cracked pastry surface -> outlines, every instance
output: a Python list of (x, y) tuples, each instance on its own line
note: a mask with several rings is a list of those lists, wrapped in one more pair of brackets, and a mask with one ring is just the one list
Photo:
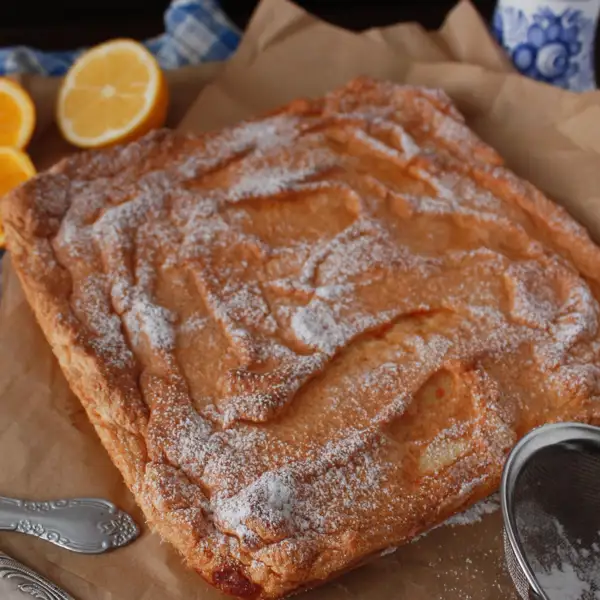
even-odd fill
[(247, 598), (274, 598), (317, 584), (427, 530), (498, 488), (504, 458), (517, 439), (539, 424), (559, 420), (598, 422), (600, 251), (568, 213), (505, 168), (499, 155), (473, 135), (444, 93), (360, 78), (320, 100), (295, 102), (274, 113), (213, 134), (189, 137), (161, 130), (127, 146), (71, 157), (12, 193), (2, 202), (8, 245), (26, 296), (70, 383), (153, 528), (178, 548), (188, 564), (223, 592)]

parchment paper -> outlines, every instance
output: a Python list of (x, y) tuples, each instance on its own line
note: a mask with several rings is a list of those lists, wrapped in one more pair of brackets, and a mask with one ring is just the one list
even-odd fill
[[(440, 31), (430, 35), (416, 24), (403, 24), (357, 35), (318, 21), (285, 0), (263, 0), (236, 55), (204, 90), (182, 123), (183, 129), (201, 131), (218, 127), (300, 96), (320, 94), (356, 75), (365, 74), (444, 88), (455, 99), (473, 127), (506, 156), (511, 166), (562, 203), (600, 239), (600, 94), (595, 92), (579, 96), (521, 78), (512, 71), (469, 2), (460, 2)], [(102, 449), (77, 400), (72, 396), (27, 306), (9, 264), (4, 270), (4, 293), (0, 313), (0, 493), (40, 498), (94, 494), (108, 497), (141, 518), (119, 476)], [(512, 600), (516, 598), (503, 566), (500, 514), (494, 513), (475, 525), (443, 527), (387, 556), (303, 596), (307, 600)], [(189, 600), (223, 598), (182, 566), (174, 552), (147, 531), (139, 542), (113, 554), (100, 557), (77, 557), (38, 541), (9, 534), (0, 535), (0, 548), (51, 577), (81, 600)], [(39, 164), (49, 164), (55, 156), (44, 143), (43, 132), (37, 142)]]

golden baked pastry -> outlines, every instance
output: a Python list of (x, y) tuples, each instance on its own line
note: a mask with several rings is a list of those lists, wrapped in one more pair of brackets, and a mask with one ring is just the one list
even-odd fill
[(506, 169), (497, 153), (473, 135), (447, 97), (440, 92), (360, 79), (318, 101), (297, 101), (268, 116), (209, 135), (187, 137), (162, 130), (130, 145), (67, 159), (9, 196), (3, 206), (9, 247), (26, 295), (69, 381), (153, 528), (178, 549), (189, 565), (222, 591), (245, 598), (274, 598), (319, 583), (434, 526), (497, 488), (504, 458), (519, 437), (541, 423), (558, 420), (599, 421), (598, 314), (600, 254), (583, 228), (541, 193)]

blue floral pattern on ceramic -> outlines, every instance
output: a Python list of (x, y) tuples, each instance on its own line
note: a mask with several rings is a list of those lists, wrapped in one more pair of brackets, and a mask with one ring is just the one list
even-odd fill
[(529, 77), (567, 89), (582, 91), (596, 88), (593, 54), (596, 23), (580, 10), (569, 8), (559, 11), (554, 11), (550, 8), (541, 6), (532, 14), (527, 14), (522, 10), (513, 6), (503, 6), (501, 2), (494, 15), (493, 30), (495, 37), (511, 56), (513, 63), (520, 72)]

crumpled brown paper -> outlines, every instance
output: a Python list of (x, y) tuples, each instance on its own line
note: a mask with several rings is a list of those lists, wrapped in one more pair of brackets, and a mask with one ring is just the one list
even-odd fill
[[(510, 165), (567, 207), (600, 241), (600, 118), (600, 92), (577, 95), (525, 79), (515, 74), (474, 8), (464, 0), (452, 11), (440, 32), (428, 33), (416, 24), (402, 24), (357, 35), (319, 21), (285, 0), (263, 0), (235, 57), (224, 66), (201, 94), (181, 124), (182, 129), (198, 131), (213, 129), (304, 95), (317, 95), (362, 74), (443, 88), (452, 96), (477, 132), (505, 155)], [(0, 319), (0, 494), (42, 498), (76, 495), (101, 495), (132, 511), (141, 522), (141, 517), (107, 457), (76, 398), (69, 392), (61, 373), (28, 308), (10, 265), (6, 265)], [(425, 537), (303, 596), (307, 600), (512, 600), (516, 597), (503, 565), (500, 515), (496, 513), (471, 526), (443, 526)], [(139, 542), (112, 554), (96, 557), (76, 556), (42, 542), (11, 534), (0, 534), (0, 548), (52, 578), (80, 600), (216, 600), (223, 597), (184, 568), (173, 550), (146, 531)], [(69, 149), (58, 142), (49, 110), (46, 128), (39, 131), (32, 150), (38, 164), (46, 166)], [(198, 71), (191, 70), (179, 81), (182, 85)], [(176, 106), (185, 106), (182, 96), (174, 94)], [(47, 79), (28, 83), (48, 87)]]

